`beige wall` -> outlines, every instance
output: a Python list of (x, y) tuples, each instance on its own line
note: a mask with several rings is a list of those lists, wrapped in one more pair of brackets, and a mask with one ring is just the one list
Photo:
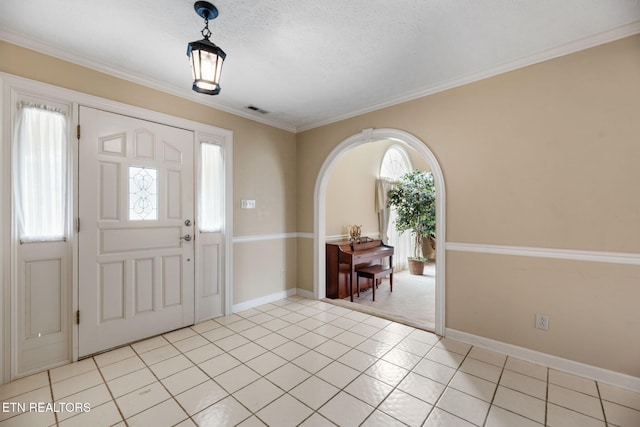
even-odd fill
[[(295, 134), (220, 111), (191, 101), (142, 86), (4, 42), (0, 42), (0, 71), (119, 102), (219, 127), (233, 131), (233, 152), (234, 236), (252, 236), (265, 234), (292, 233), (296, 231), (295, 181), (296, 161)], [(234, 252), (234, 304), (272, 294), (295, 286), (295, 268), (296, 262), (295, 239), (277, 239), (268, 241), (273, 244), (274, 250), (263, 250), (266, 244), (261, 241), (243, 242)], [(249, 210), (239, 208), (241, 199), (255, 199), (257, 208)], [(247, 274), (256, 257), (260, 257), (260, 270)]]
[[(640, 253), (640, 193), (638, 160), (640, 156), (640, 36), (635, 36), (485, 80), (298, 134), (298, 185), (297, 192), (298, 232), (313, 232), (313, 192), (318, 173), (329, 153), (343, 140), (368, 128), (396, 128), (410, 133), (423, 140), (437, 158), (444, 174), (447, 194), (447, 242), (454, 242), (597, 251)], [(640, 377), (640, 317), (636, 306), (640, 298), (639, 266), (468, 253), (447, 251), (446, 327)], [(534, 329), (535, 312), (550, 315), (550, 329), (547, 333)], [(297, 252), (301, 264), (309, 265), (313, 248)]]

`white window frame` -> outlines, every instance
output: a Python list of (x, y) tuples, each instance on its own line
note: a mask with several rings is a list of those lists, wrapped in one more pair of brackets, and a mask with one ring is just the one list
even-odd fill
[(394, 151), (399, 153), (402, 158), (403, 162), (407, 167), (407, 171), (405, 173), (413, 170), (412, 162), (405, 148), (398, 144), (394, 144), (389, 146), (385, 152), (383, 156), (380, 164), (379, 173), (379, 177), (382, 178), (394, 179), (395, 180), (401, 177), (391, 177), (383, 175), (383, 169), (385, 161), (388, 157), (389, 153)]

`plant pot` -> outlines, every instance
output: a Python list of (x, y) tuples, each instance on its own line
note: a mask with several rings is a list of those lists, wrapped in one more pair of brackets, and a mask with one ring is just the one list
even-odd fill
[(436, 242), (434, 238), (430, 236), (426, 236), (428, 237), (423, 238), (423, 242), (422, 246), (423, 256), (429, 260), (435, 260), (436, 254), (435, 250), (435, 246)]
[(423, 275), (424, 267), (424, 261), (419, 260), (411, 258), (409, 258), (408, 261), (410, 274), (415, 275)]

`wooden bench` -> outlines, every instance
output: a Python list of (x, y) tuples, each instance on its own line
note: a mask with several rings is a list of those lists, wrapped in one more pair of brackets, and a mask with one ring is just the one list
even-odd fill
[(370, 265), (362, 267), (356, 269), (357, 285), (357, 294), (359, 297), (360, 289), (360, 284), (359, 280), (361, 276), (367, 278), (372, 279), (373, 302), (375, 300), (375, 290), (377, 286), (377, 281), (384, 277), (389, 276), (390, 282), (390, 290), (392, 293), (393, 281), (393, 267), (386, 267), (377, 263), (376, 265)]

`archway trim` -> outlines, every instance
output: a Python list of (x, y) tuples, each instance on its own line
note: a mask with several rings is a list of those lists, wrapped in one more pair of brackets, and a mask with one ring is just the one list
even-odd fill
[(314, 285), (314, 296), (319, 299), (325, 298), (326, 294), (325, 253), (326, 231), (326, 192), (331, 173), (340, 158), (349, 150), (364, 144), (385, 140), (392, 140), (406, 144), (415, 149), (426, 161), (433, 174), (436, 191), (436, 234), (438, 242), (436, 248), (435, 321), (435, 331), (437, 335), (445, 336), (445, 291), (446, 253), (445, 249), (446, 237), (446, 198), (444, 178), (441, 168), (433, 152), (419, 139), (413, 135), (402, 130), (385, 128), (379, 129), (369, 128), (347, 138), (335, 147), (324, 161), (317, 177), (314, 192)]

